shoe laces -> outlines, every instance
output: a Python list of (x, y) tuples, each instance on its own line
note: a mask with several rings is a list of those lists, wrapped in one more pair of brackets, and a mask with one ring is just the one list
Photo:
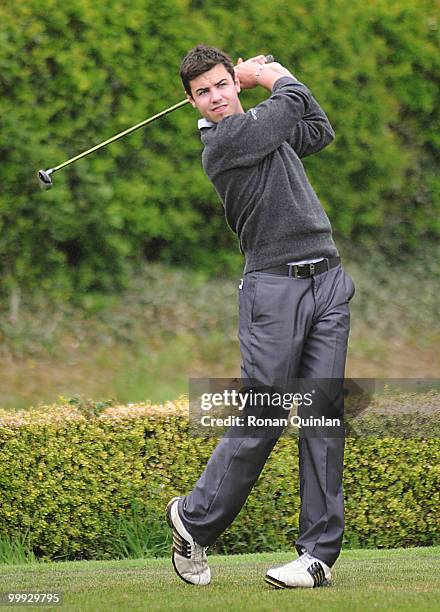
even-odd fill
[(293, 561), (289, 563), (282, 567), (289, 568), (293, 568), (299, 566), (297, 565), (301, 565), (306, 568), (313, 562), (317, 560), (308, 553), (303, 553), (303, 554)]
[(196, 543), (193, 544), (191, 556), (193, 560), (199, 562), (203, 562), (207, 560), (207, 553), (208, 547), (204, 547)]

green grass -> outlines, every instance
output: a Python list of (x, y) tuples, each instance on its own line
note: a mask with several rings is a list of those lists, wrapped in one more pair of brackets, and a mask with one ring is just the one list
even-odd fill
[(333, 571), (333, 585), (327, 588), (304, 590), (275, 590), (263, 581), (266, 568), (292, 560), (292, 554), (280, 553), (227, 556), (211, 556), (210, 561), (214, 580), (210, 586), (198, 588), (181, 582), (174, 573), (169, 559), (98, 562), (94, 561), (31, 564), (19, 566), (0, 566), (0, 591), (17, 590), (61, 591), (64, 595), (63, 611), (92, 612), (176, 610), (201, 611), (244, 610), (260, 611), (309, 610), (364, 612), (370, 610), (407, 612), (437, 610), (440, 597), (440, 547), (384, 550), (344, 550)]
[(14, 564), (20, 564), (38, 561), (32, 550), (29, 537), (29, 531), (28, 531), (22, 535), (13, 537), (8, 535), (0, 534), (0, 564), (4, 563), (9, 565)]

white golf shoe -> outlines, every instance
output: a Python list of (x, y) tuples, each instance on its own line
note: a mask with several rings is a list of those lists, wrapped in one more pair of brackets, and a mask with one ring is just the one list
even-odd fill
[(276, 568), (268, 569), (265, 579), (270, 585), (280, 588), (313, 588), (323, 586), (329, 586), (331, 582), (331, 573), (330, 569), (325, 563), (306, 552), (294, 561)]
[(178, 512), (178, 505), (179, 497), (174, 497), (168, 504), (166, 509), (167, 521), (173, 531), (172, 561), (175, 571), (180, 578), (187, 583), (202, 586), (208, 585), (211, 580), (211, 573), (208, 565), (206, 552), (208, 547), (203, 547), (196, 543), (184, 526)]

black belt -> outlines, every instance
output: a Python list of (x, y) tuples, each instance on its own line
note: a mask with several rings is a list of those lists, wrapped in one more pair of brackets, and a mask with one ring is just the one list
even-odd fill
[(325, 258), (322, 260), (314, 263), (294, 264), (285, 264), (275, 267), (258, 270), (258, 272), (261, 272), (287, 276), (297, 278), (308, 278), (327, 271), (332, 268), (340, 264), (340, 257), (332, 257), (330, 258)]

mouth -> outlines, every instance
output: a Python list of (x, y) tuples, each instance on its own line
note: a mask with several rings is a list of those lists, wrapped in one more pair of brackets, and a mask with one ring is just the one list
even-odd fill
[(227, 107), (227, 104), (222, 104), (224, 105), (221, 105), (212, 109), (212, 112), (216, 113), (220, 113), (224, 111)]

